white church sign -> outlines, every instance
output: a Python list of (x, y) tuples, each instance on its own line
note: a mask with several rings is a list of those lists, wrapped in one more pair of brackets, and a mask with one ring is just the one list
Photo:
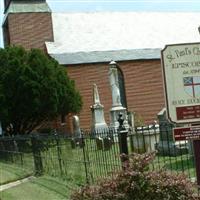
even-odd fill
[(200, 43), (191, 43), (189, 44), (180, 44), (168, 45), (161, 51), (162, 57), (162, 61), (164, 80), (166, 99), (168, 115), (169, 119), (173, 122), (178, 123), (191, 123), (200, 121)]

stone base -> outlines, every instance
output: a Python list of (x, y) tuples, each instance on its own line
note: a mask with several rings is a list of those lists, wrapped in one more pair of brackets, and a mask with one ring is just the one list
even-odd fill
[(129, 127), (127, 119), (127, 113), (126, 108), (125, 108), (121, 106), (116, 106), (118, 107), (112, 107), (110, 110), (110, 118), (111, 124), (110, 122), (110, 127), (115, 129), (117, 130), (119, 126), (118, 117), (119, 119), (119, 114), (122, 114), (124, 120), (124, 124), (125, 128), (127, 128), (128, 130)]
[(108, 127), (106, 123), (97, 123), (91, 127), (91, 132), (95, 132), (93, 133), (97, 132), (95, 133), (100, 133), (105, 131), (108, 130)]

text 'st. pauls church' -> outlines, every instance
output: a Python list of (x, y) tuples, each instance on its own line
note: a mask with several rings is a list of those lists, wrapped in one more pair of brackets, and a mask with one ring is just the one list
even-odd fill
[[(92, 94), (93, 83), (97, 84), (101, 101), (104, 106), (105, 120), (109, 122), (109, 110), (112, 104), (112, 99), (108, 75), (110, 60), (117, 62), (123, 84), (123, 94), (124, 104), (130, 112), (134, 112), (143, 119), (145, 124), (149, 124), (157, 119), (157, 113), (165, 107), (161, 63), (161, 50), (168, 44), (199, 42), (200, 38), (198, 30), (200, 23), (200, 13), (194, 12), (122, 12), (98, 12), (76, 13), (53, 13), (45, 0), (3, 0), (5, 5), (3, 27), (4, 45), (19, 45), (23, 46), (27, 49), (34, 48), (39, 48), (43, 50), (65, 67), (71, 79), (75, 80), (78, 89), (83, 98), (84, 105), (80, 115), (80, 123), (82, 128), (90, 128), (91, 120), (91, 114), (90, 107), (93, 103)], [(57, 120), (56, 126), (60, 126), (61, 121)]]

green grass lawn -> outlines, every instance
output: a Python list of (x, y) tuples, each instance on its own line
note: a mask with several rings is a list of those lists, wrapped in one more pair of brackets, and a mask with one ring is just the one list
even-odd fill
[(43, 176), (38, 178), (34, 179), (29, 182), (23, 183), (17, 186), (3, 191), (0, 195), (1, 200), (65, 200), (69, 199), (71, 192), (78, 187), (69, 181), (64, 181), (60, 179), (47, 176)]
[(190, 178), (192, 178), (196, 177), (196, 172), (194, 160), (194, 157), (188, 154), (184, 154), (186, 155), (176, 156), (177, 157), (161, 156), (157, 155), (154, 161), (153, 160), (154, 168), (160, 169), (162, 168), (170, 171), (175, 173), (179, 173), (183, 172), (185, 174)]
[(28, 170), (18, 165), (9, 163), (4, 163), (0, 162), (0, 185), (4, 184), (21, 179), (33, 174), (33, 171), (32, 170)]

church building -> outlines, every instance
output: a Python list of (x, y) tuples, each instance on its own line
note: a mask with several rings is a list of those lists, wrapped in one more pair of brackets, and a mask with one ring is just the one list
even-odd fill
[[(76, 86), (83, 98), (83, 109), (79, 115), (81, 128), (90, 129), (91, 123), (91, 113), (90, 106), (94, 104), (92, 96), (93, 84), (97, 84), (101, 102), (104, 106), (105, 118), (108, 125), (109, 123), (109, 111), (112, 105), (112, 101), (111, 92), (108, 75), (109, 69), (109, 63), (114, 60), (117, 64), (119, 73), (119, 82), (121, 83), (122, 103), (129, 112), (134, 112), (138, 118), (146, 124), (150, 124), (157, 120), (157, 113), (165, 107), (165, 103), (161, 62), (161, 50), (168, 44), (199, 42), (200, 38), (198, 28), (200, 24), (200, 13), (194, 12), (113, 12), (53, 13), (45, 0), (3, 0), (5, 5), (3, 26), (4, 46), (9, 45), (19, 45), (23, 46), (27, 49), (36, 48), (40, 48), (50, 56), (56, 59), (61, 65), (65, 67), (70, 78), (75, 80)], [(58, 126), (62, 122), (57, 122)]]

